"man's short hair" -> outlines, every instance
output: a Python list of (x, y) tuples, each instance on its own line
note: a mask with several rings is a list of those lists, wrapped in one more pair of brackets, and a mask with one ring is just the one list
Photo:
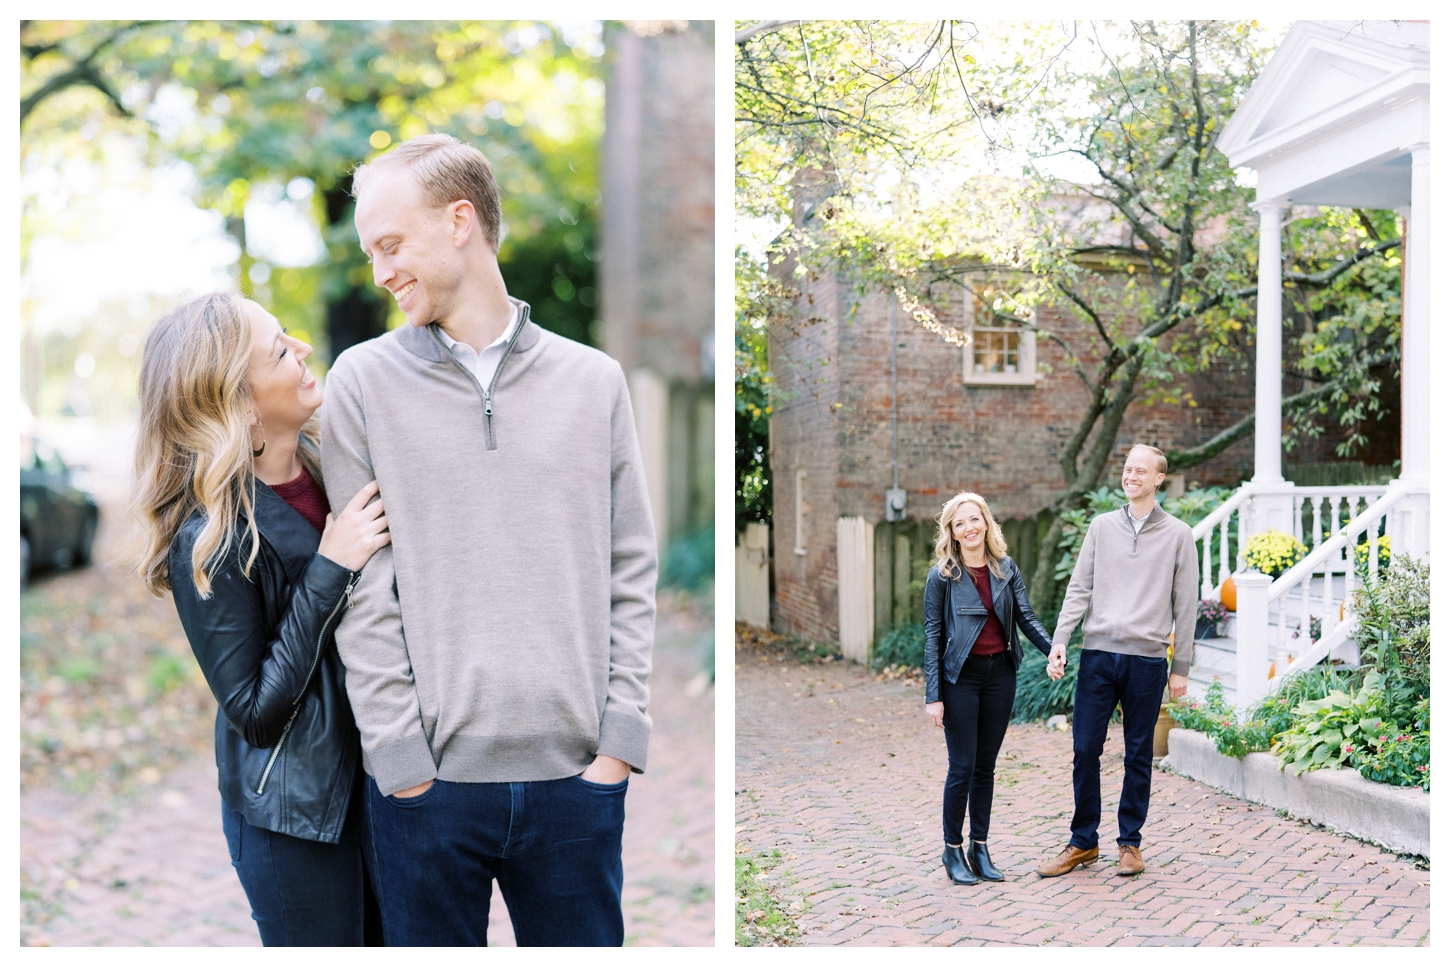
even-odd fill
[(391, 151), (354, 169), (352, 193), (356, 198), (361, 186), (372, 172), (391, 167), (404, 166), (413, 172), (427, 202), (436, 208), (441, 208), (461, 199), (472, 204), (491, 248), (497, 253), (500, 244), (501, 212), (498, 189), (490, 163), (479, 149), (448, 134), (434, 133), (413, 138), (401, 143)]
[(1139, 443), (1132, 446), (1129, 451), (1129, 455), (1135, 450), (1141, 449), (1150, 452), (1156, 459), (1156, 466), (1157, 472), (1166, 474), (1168, 464), (1164, 452), (1160, 449), (1151, 445)]

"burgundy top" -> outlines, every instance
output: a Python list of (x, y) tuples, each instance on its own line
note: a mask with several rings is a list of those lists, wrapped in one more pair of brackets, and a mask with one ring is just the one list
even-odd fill
[(310, 523), (319, 532), (323, 532), (330, 507), (326, 495), (304, 467), (298, 477), (287, 483), (275, 485), (271, 488)]
[(988, 612), (987, 621), (978, 636), (970, 652), (972, 656), (981, 657), (1006, 652), (1006, 636), (1003, 626), (993, 608), (988, 568), (967, 567), (968, 573), (972, 579)]

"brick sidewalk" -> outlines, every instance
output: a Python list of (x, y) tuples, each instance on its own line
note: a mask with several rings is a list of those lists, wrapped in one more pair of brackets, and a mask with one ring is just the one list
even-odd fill
[(1005, 883), (954, 887), (940, 866), (940, 796), (946, 765), (945, 741), (923, 716), (921, 688), (875, 680), (864, 668), (846, 663), (804, 664), (764, 649), (746, 646), (736, 649), (736, 851), (779, 850), (784, 858), (770, 876), (785, 904), (804, 897), (806, 910), (797, 918), (803, 944), (938, 945), (1430, 945), (1430, 874), (1401, 858), (1327, 830), (1275, 816), (1273, 809), (1240, 801), (1177, 775), (1154, 771), (1151, 809), (1143, 832), (1146, 873), (1130, 878), (1116, 876), (1116, 806), (1122, 778), (1120, 731), (1110, 732), (1103, 764), (1103, 857), (1095, 866), (1054, 879), (1038, 878), (1034, 867), (1066, 844), (1072, 807), (1070, 735), (1029, 724), (1010, 728), (1000, 757), (990, 845), (993, 859), (1008, 877)]
[[(131, 803), (98, 802), (70, 796), (52, 789), (23, 790), (20, 799), (21, 888), (33, 898), (29, 906), (46, 910), (45, 923), (21, 926), (22, 944), (64, 946), (258, 946), (259, 941), (246, 899), (231, 866), (222, 832), (214, 764), (206, 759), (173, 771)], [(631, 778), (624, 840), (626, 944), (634, 945), (709, 945), (713, 943), (713, 688), (691, 683), (699, 668), (695, 641), (709, 628), (708, 619), (680, 605), (662, 610), (651, 687), (654, 725), (648, 774)], [(496, 889), (490, 925), (490, 945), (511, 945), (514, 938)]]

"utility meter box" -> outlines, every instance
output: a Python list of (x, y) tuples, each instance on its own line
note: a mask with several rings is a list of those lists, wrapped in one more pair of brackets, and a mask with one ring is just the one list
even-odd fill
[(906, 490), (899, 488), (892, 488), (885, 491), (885, 520), (892, 522), (904, 520), (906, 516)]

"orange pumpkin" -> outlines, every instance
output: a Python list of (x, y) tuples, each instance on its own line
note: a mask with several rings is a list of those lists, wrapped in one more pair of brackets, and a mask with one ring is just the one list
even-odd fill
[(1231, 575), (1224, 579), (1220, 589), (1220, 601), (1228, 612), (1236, 612), (1236, 586)]

